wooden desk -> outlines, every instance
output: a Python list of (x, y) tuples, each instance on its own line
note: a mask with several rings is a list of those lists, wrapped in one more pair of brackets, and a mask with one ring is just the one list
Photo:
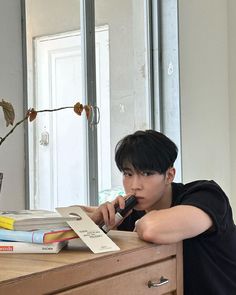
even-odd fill
[[(94, 254), (78, 242), (81, 240), (71, 240), (68, 247), (57, 254), (0, 254), (0, 263), (1, 267), (0, 276), (0, 294), (8, 295), (15, 294), (29, 295), (44, 294), (68, 294), (93, 295), (127, 294), (131, 295), (158, 294), (173, 294), (182, 295), (183, 291), (182, 280), (183, 282), (182, 261), (182, 244), (164, 245), (159, 246), (141, 241), (134, 232), (128, 232), (112, 231), (108, 234), (121, 249), (120, 251), (101, 254)], [(169, 282), (158, 287), (148, 287), (148, 281), (159, 282), (161, 277), (167, 278)]]

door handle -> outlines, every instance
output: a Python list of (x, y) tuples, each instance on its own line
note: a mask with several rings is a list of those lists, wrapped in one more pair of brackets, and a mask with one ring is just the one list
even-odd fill
[(150, 280), (148, 282), (148, 286), (149, 288), (154, 287), (159, 287), (163, 285), (168, 283), (169, 281), (168, 279), (163, 277), (164, 276), (161, 276), (159, 282), (154, 282)]
[(49, 133), (45, 130), (41, 133), (40, 144), (40, 145), (47, 146), (49, 143)]

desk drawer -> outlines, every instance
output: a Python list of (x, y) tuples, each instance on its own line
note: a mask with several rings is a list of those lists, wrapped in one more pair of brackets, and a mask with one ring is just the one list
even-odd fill
[[(132, 295), (137, 295), (152, 294), (159, 295), (168, 293), (173, 292), (176, 288), (176, 258), (172, 258), (167, 260), (143, 267), (104, 279), (97, 281), (78, 287), (72, 289), (58, 294), (64, 295), (69, 294), (73, 295), (77, 294), (82, 295), (89, 295), (93, 294), (100, 295), (108, 295), (112, 294), (121, 295), (127, 294)], [(148, 282), (158, 283), (158, 286), (154, 287), (155, 286), (149, 287)], [(161, 278), (168, 279), (168, 282), (161, 284), (160, 283)], [(100, 271), (102, 272), (102, 268)]]

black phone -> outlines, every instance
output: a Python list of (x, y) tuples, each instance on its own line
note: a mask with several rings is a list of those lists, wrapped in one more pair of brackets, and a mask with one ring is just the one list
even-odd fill
[[(115, 213), (116, 211), (115, 218), (115, 225), (119, 223), (130, 210), (137, 204), (137, 200), (135, 196), (133, 195), (132, 195), (126, 199), (125, 202), (125, 206), (122, 210), (119, 206), (115, 207)], [(109, 228), (108, 228), (104, 223), (100, 225), (100, 227), (106, 234), (111, 229)]]

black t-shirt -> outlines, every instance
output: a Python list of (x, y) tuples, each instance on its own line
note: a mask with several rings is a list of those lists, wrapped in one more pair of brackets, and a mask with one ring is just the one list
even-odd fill
[[(199, 208), (206, 212), (213, 220), (213, 229), (205, 232), (193, 238), (187, 239), (183, 241), (184, 267), (184, 295), (236, 295), (236, 228), (232, 216), (232, 211), (227, 197), (220, 187), (213, 181), (196, 181), (187, 184), (177, 183), (172, 184), (172, 206), (183, 205), (191, 205)], [(133, 211), (117, 229), (133, 231), (136, 220), (142, 217), (146, 213), (143, 211), (137, 211)]]

